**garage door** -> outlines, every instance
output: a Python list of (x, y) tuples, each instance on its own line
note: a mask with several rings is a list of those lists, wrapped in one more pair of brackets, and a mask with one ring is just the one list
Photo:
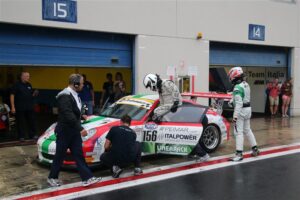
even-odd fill
[(247, 66), (251, 66), (255, 67), (259, 66), (268, 67), (288, 67), (288, 53), (289, 49), (281, 47), (262, 46), (254, 45), (232, 44), (227, 43), (211, 42), (210, 45), (210, 65), (216, 65)]
[(133, 37), (128, 35), (110, 34), (94, 32), (67, 30), (47, 28), (28, 26), (13, 25), (0, 23), (0, 65), (37, 65), (41, 66), (45, 65), (50, 66), (62, 66), (113, 67), (126, 67), (128, 68), (132, 66), (132, 45)]
[(234, 44), (214, 42), (210, 42), (210, 90), (224, 92), (228, 91), (232, 87), (227, 77), (227, 73), (232, 66), (241, 66), (246, 74), (248, 83), (251, 87), (252, 92), (251, 96), (252, 112), (265, 113), (265, 103), (267, 99), (265, 92), (267, 82), (277, 77), (281, 83), (286, 79), (288, 70), (289, 62), (288, 60), (289, 56), (289, 48), (280, 47), (262, 46), (254, 45)]

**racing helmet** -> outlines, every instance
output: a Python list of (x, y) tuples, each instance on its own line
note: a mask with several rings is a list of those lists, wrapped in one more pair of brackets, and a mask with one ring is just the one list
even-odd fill
[(149, 74), (145, 76), (143, 81), (145, 88), (151, 87), (149, 88), (153, 91), (156, 91), (157, 87), (157, 82), (158, 80), (157, 75), (153, 74)]
[(243, 71), (241, 67), (233, 67), (233, 69), (232, 67), (228, 73), (229, 80), (232, 82), (238, 79), (243, 77)]

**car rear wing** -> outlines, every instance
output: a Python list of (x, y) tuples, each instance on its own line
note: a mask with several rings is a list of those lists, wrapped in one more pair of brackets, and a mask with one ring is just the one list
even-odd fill
[(232, 99), (232, 94), (219, 93), (211, 92), (195, 92), (191, 93), (182, 93), (181, 95), (184, 97), (190, 97), (190, 100), (197, 102), (197, 98), (206, 98), (210, 99), (210, 105), (211, 109), (215, 110), (217, 113), (221, 115), (223, 111), (223, 107), (224, 101), (228, 102), (229, 101)]

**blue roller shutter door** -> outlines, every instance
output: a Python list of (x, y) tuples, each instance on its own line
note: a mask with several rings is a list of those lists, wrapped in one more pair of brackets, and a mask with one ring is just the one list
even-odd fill
[(16, 25), (0, 24), (0, 65), (13, 65), (66, 66), (97, 67), (132, 67), (132, 36), (115, 34), (109, 34), (103, 33), (55, 29), (38, 27), (20, 26)]

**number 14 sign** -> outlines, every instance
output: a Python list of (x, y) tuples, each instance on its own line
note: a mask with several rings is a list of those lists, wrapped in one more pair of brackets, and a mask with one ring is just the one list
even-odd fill
[(43, 20), (59, 21), (66, 22), (77, 23), (77, 1), (75, 0), (42, 0), (42, 12)]
[(265, 26), (261, 25), (249, 24), (249, 28), (248, 37), (249, 40), (259, 40), (264, 41), (265, 39)]

